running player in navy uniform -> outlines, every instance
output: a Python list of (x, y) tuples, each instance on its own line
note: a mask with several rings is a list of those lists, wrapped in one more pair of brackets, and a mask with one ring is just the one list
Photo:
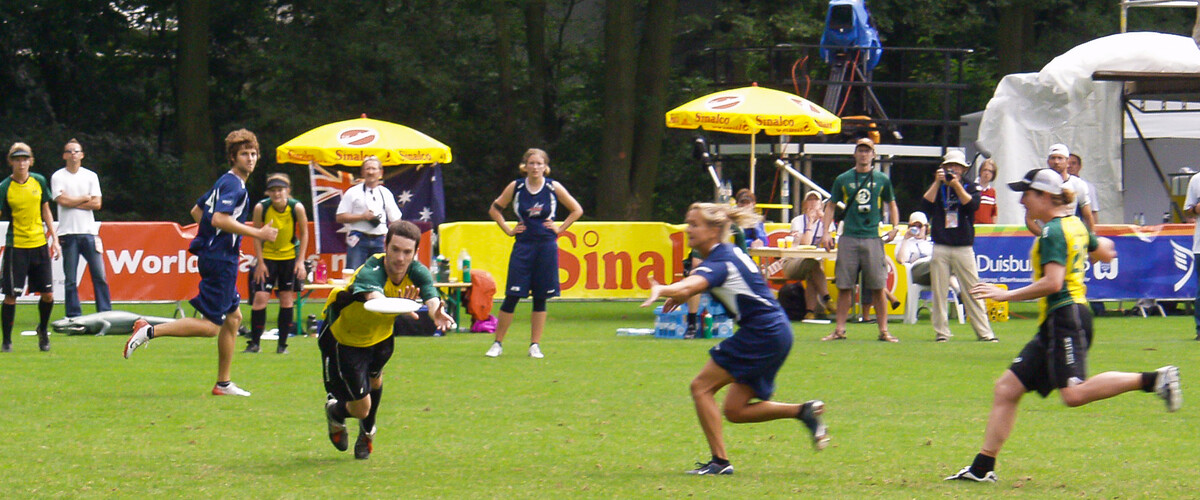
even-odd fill
[(399, 297), (422, 300), (428, 308), (436, 327), (443, 331), (454, 326), (453, 320), (446, 312), (428, 269), (415, 259), (421, 234), (419, 228), (411, 222), (399, 220), (390, 224), (385, 235), (385, 252), (368, 257), (344, 286), (331, 291), (325, 305), (325, 321), (317, 343), (321, 351), (324, 386), (329, 395), (325, 407), (330, 441), (340, 452), (349, 449), (345, 420), (348, 416), (360, 419), (360, 430), (355, 446), (355, 458), (367, 459), (373, 450), (373, 441), (376, 431), (376, 417), (382, 394), (382, 371), (394, 351), (393, 328), (396, 317), (367, 311), (364, 306), (367, 300), (384, 297)]
[(979, 283), (970, 290), (976, 298), (1003, 301), (1039, 299), (1039, 330), (995, 384), (993, 402), (986, 429), (984, 444), (972, 463), (945, 479), (996, 483), (995, 458), (1014, 427), (1018, 405), (1025, 392), (1036, 391), (1044, 398), (1057, 388), (1066, 406), (1076, 407), (1131, 391), (1156, 392), (1166, 403), (1167, 411), (1176, 411), (1182, 403), (1178, 367), (1167, 365), (1155, 371), (1136, 373), (1108, 371), (1089, 378), (1086, 371), (1087, 354), (1093, 339), (1092, 319), (1085, 293), (1084, 271), (1089, 252), (1096, 260), (1107, 262), (1117, 257), (1112, 240), (1096, 238), (1069, 207), (1076, 193), (1065, 187), (1060, 173), (1045, 168), (1030, 170), (1022, 180), (1008, 184), (1011, 189), (1022, 193), (1021, 203), (1026, 209), (1029, 228), (1037, 237), (1030, 253), (1033, 270), (1032, 284), (1015, 290), (1003, 290), (989, 283)]
[[(508, 236), (514, 236), (515, 240), (509, 263), (504, 301), (500, 309), (494, 343), (485, 354), (489, 357), (496, 357), (502, 354), (502, 342), (512, 322), (516, 305), (520, 299), (532, 296), (533, 302), (531, 317), (531, 342), (528, 353), (533, 358), (543, 358), (539, 345), (546, 322), (546, 300), (560, 294), (557, 237), (583, 214), (582, 208), (562, 184), (547, 177), (550, 172), (548, 155), (540, 149), (529, 149), (524, 155), (520, 169), (527, 176), (510, 183), (490, 207), (489, 215)], [(519, 222), (512, 229), (507, 225), (502, 212), (511, 202)], [(556, 206), (561, 202), (570, 212), (562, 223), (555, 225)]]
[(687, 472), (699, 475), (732, 474), (733, 468), (726, 453), (722, 432), (721, 411), (715, 400), (715, 393), (729, 385), (724, 404), (725, 417), (732, 423), (760, 422), (786, 418), (796, 418), (802, 421), (811, 433), (814, 447), (819, 451), (828, 444), (827, 430), (820, 417), (826, 407), (822, 401), (814, 400), (801, 404), (788, 404), (770, 401), (775, 389), (775, 376), (787, 357), (793, 342), (792, 325), (753, 261), (742, 250), (727, 242), (732, 223), (743, 227), (760, 219), (751, 209), (711, 203), (693, 203), (685, 218), (689, 245), (705, 259), (685, 279), (670, 285), (652, 284), (650, 297), (641, 305), (645, 308), (661, 297), (667, 298), (663, 311), (672, 311), (695, 294), (707, 291), (733, 315), (740, 329), (734, 334), (709, 350), (711, 358), (691, 383), (690, 389), (700, 423), (710, 447), (712, 458), (708, 463), (697, 463), (697, 468)]
[(278, 339), (276, 353), (286, 355), (288, 336), (294, 329), (294, 306), (296, 295), (303, 287), (302, 279), (305, 275), (304, 260), (307, 251), (308, 221), (304, 205), (290, 197), (290, 178), (285, 173), (274, 173), (268, 176), (266, 190), (268, 197), (254, 206), (253, 221), (257, 227), (270, 226), (280, 230), (276, 240), (266, 242), (254, 241), (255, 253), (258, 261), (249, 277), (249, 288), (251, 295), (251, 306), (250, 339), (244, 353), (257, 353), (260, 349), (260, 341), (266, 324), (266, 310), (272, 290), (280, 301), (277, 322)]
[(193, 218), (198, 224), (197, 234), (189, 246), (189, 252), (197, 255), (200, 278), (199, 293), (189, 302), (204, 318), (183, 318), (154, 327), (141, 318), (134, 323), (134, 331), (126, 342), (123, 355), (127, 360), (134, 350), (156, 337), (218, 337), (218, 370), (217, 381), (212, 390), (213, 395), (251, 396), (250, 392), (239, 387), (231, 381), (231, 366), (237, 335), (242, 319), (237, 283), (241, 236), (250, 236), (266, 241), (275, 241), (279, 230), (270, 226), (258, 228), (244, 224), (251, 205), (244, 183), (255, 167), (259, 157), (259, 146), (255, 135), (246, 129), (232, 131), (225, 139), (226, 155), (233, 168), (220, 177), (211, 189), (196, 202), (191, 211)]

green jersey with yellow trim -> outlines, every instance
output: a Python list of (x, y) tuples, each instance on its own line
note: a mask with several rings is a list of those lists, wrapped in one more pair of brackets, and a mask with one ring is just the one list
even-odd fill
[(422, 264), (415, 260), (410, 264), (407, 272), (400, 283), (394, 283), (388, 278), (384, 262), (385, 254), (381, 253), (372, 256), (356, 271), (345, 286), (332, 290), (325, 304), (325, 320), (336, 340), (341, 344), (354, 347), (369, 347), (385, 340), (392, 335), (395, 316), (375, 313), (365, 310), (363, 301), (354, 298), (364, 293), (379, 292), (388, 297), (400, 297), (402, 291), (410, 285), (419, 288), (422, 303), (439, 296), (430, 271)]
[(1039, 300), (1039, 324), (1045, 321), (1049, 313), (1059, 308), (1073, 303), (1087, 304), (1084, 272), (1088, 252), (1097, 248), (1097, 239), (1077, 216), (1073, 216), (1054, 218), (1043, 226), (1042, 233), (1036, 238), (1031, 250), (1031, 262), (1033, 270), (1033, 281), (1036, 282), (1044, 276), (1043, 266), (1051, 262), (1065, 266), (1065, 275), (1063, 285), (1060, 289)]

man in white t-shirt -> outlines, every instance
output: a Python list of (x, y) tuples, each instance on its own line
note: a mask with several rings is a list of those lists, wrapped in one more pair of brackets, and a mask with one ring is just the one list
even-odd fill
[[(1193, 175), (1189, 183), (1183, 210), (1185, 217), (1196, 218), (1200, 215), (1200, 174)], [(1194, 262), (1200, 261), (1200, 223), (1196, 223), (1194, 232), (1192, 250)], [(1194, 309), (1195, 313), (1196, 333), (1196, 340), (1200, 341), (1200, 286), (1198, 286), (1196, 300)], [(1197, 279), (1197, 284), (1200, 285), (1200, 273), (1196, 273)]]
[[(1093, 231), (1096, 222), (1090, 204), (1090, 193), (1087, 183), (1080, 178), (1070, 174), (1068, 170), (1070, 153), (1068, 147), (1063, 144), (1053, 144), (1048, 152), (1047, 165), (1062, 175), (1063, 187), (1069, 189), (1075, 193), (1075, 201), (1066, 206), (1069, 213), (1074, 214), (1078, 212), (1089, 231)], [(1084, 208), (1079, 210), (1079, 206)]]
[(400, 219), (402, 214), (391, 191), (383, 185), (383, 169), (380, 161), (375, 155), (369, 155), (362, 161), (361, 174), (363, 182), (347, 189), (344, 193), (336, 211), (336, 221), (345, 225), (347, 249), (346, 270), (352, 272), (364, 263), (371, 255), (384, 252), (384, 239), (389, 224)]
[(97, 312), (112, 310), (110, 291), (106, 279), (106, 270), (102, 254), (97, 244), (98, 225), (95, 220), (93, 211), (101, 209), (102, 199), (101, 189), (96, 173), (81, 166), (84, 155), (82, 145), (75, 139), (71, 139), (64, 146), (63, 156), (65, 167), (55, 172), (51, 178), (51, 195), (57, 205), (58, 221), (58, 235), (63, 254), (65, 305), (66, 317), (75, 317), (83, 314), (77, 288), (83, 270), (79, 268), (79, 258), (83, 256), (91, 274)]

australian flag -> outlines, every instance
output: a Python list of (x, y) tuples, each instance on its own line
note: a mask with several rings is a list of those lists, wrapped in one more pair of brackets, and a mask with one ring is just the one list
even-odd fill
[[(402, 213), (402, 218), (416, 223), (423, 231), (437, 227), (445, 219), (445, 203), (441, 164), (428, 165), (409, 165), (385, 167), (384, 184), (393, 194)], [(362, 180), (354, 175), (358, 173), (358, 167), (333, 166), (327, 167), (310, 163), (310, 176), (312, 187), (317, 248), (318, 253), (344, 253), (346, 249), (344, 228), (336, 222), (336, 211), (344, 192)]]

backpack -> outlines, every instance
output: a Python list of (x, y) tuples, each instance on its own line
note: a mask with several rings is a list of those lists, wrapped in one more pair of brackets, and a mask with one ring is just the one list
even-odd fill
[(784, 285), (778, 292), (778, 299), (788, 318), (793, 321), (798, 321), (803, 320), (807, 311), (804, 286), (797, 282), (793, 282)]
[(478, 269), (471, 269), (471, 286), (466, 289), (463, 296), (463, 303), (467, 312), (475, 320), (485, 320), (490, 316), (493, 306), (493, 301), (496, 291), (496, 284), (492, 275), (486, 271)]

